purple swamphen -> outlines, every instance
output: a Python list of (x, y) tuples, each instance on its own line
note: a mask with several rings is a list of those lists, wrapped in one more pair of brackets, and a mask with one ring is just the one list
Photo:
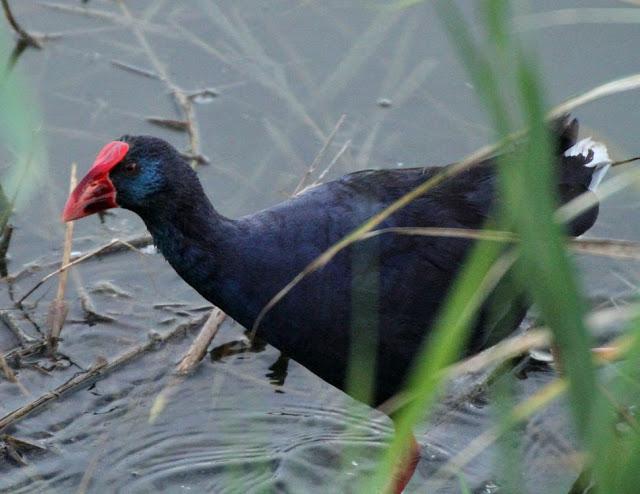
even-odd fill
[[(182, 278), (208, 300), (245, 327), (250, 328), (263, 307), (317, 256), (381, 210), (443, 169), (436, 167), (360, 171), (312, 188), (271, 208), (235, 220), (224, 217), (213, 208), (195, 173), (178, 151), (162, 139), (146, 136), (125, 136), (104, 146), (90, 170), (69, 197), (62, 218), (69, 221), (117, 206), (133, 211), (143, 219), (159, 250)], [(470, 239), (383, 234), (354, 244), (342, 251), (326, 266), (308, 276), (268, 312), (258, 328), (258, 335), (330, 383), (375, 406), (398, 392), (424, 339), (473, 243)], [(437, 186), (388, 218), (380, 227), (433, 227), (481, 229), (498, 209), (495, 159), (489, 159)], [(586, 138), (577, 142), (578, 122), (565, 117), (554, 123), (559, 203), (593, 191), (611, 164), (605, 146)], [(369, 374), (373, 390), (366, 397), (356, 381), (345, 384), (351, 352), (350, 341), (355, 341), (375, 357), (375, 367)], [(476, 352), (495, 341), (498, 323), (485, 306), (475, 320), (465, 353)], [(508, 318), (502, 318), (501, 337), (518, 327), (529, 305), (524, 294), (512, 298)], [(598, 214), (597, 204), (567, 225), (568, 234), (578, 236), (593, 226)], [(400, 493), (413, 473), (419, 456), (415, 440), (405, 466), (397, 477), (393, 490)]]

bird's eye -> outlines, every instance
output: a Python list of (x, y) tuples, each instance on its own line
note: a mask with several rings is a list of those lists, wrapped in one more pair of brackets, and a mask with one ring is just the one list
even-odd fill
[(138, 172), (139, 168), (138, 164), (135, 162), (127, 162), (124, 166), (124, 170), (127, 174), (132, 175), (136, 174)]

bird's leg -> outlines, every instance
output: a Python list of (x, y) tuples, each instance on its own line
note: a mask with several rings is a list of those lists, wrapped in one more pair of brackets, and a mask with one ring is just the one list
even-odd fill
[(413, 475), (420, 459), (420, 447), (413, 434), (412, 433), (409, 445), (406, 452), (400, 459), (394, 468), (392, 475), (392, 480), (390, 488), (390, 494), (401, 494)]

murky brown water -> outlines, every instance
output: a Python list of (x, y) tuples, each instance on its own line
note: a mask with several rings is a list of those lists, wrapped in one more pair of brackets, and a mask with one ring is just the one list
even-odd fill
[[(125, 133), (155, 134), (185, 148), (186, 135), (149, 124), (147, 117), (177, 118), (166, 83), (122, 68), (122, 64), (157, 73), (136, 32), (141, 32), (172, 82), (190, 92), (215, 87), (217, 97), (201, 96), (196, 107), (202, 151), (211, 161), (198, 172), (220, 212), (234, 217), (275, 203), (290, 194), (342, 114), (347, 117), (321, 164), (323, 169), (347, 142), (349, 147), (327, 176), (331, 178), (356, 169), (454, 161), (491, 139), (483, 113), (428, 3), (390, 14), (359, 1), (129, 1), (131, 20), (116, 2), (93, 0), (85, 4), (71, 0), (57, 2), (14, 1), (16, 16), (32, 31), (64, 34), (40, 50), (26, 50), (17, 63), (42, 114), (41, 128), (49, 156), (46, 184), (23, 201), (12, 221), (16, 229), (11, 247), (9, 273), (18, 273), (26, 263), (49, 264), (60, 258), (63, 230), (59, 216), (67, 192), (70, 162), (77, 161), (82, 174), (102, 144)], [(176, 384), (170, 373), (195, 333), (179, 336), (16, 424), (6, 432), (42, 445), (47, 451), (25, 451), (26, 467), (0, 459), (0, 492), (319, 492), (351, 492), (370, 471), (393, 429), (388, 420), (357, 404), (292, 362), (283, 386), (272, 384), (267, 376), (279, 353), (272, 348), (214, 361), (207, 359), (194, 375)], [(181, 281), (159, 255), (124, 251), (85, 262), (70, 275), (68, 298), (71, 308), (61, 347), (66, 368), (43, 370), (48, 360), (26, 360), (17, 375), (31, 396), (25, 396), (13, 385), (0, 378), (0, 417), (105, 359), (110, 360), (147, 341), (151, 330), (164, 335), (179, 324), (202, 315), (207, 303)], [(532, 6), (536, 12), (587, 7), (628, 9), (628, 23), (572, 24), (539, 28), (529, 33), (543, 59), (550, 104), (607, 81), (639, 70), (640, 10), (618, 1), (544, 0)], [(458, 478), (440, 481), (432, 474), (492, 423), (495, 412), (485, 399), (463, 397), (479, 379), (471, 375), (452, 386), (432, 421), (418, 436), (424, 456), (409, 492), (459, 492)], [(576, 475), (571, 466), (561, 461), (573, 448), (562, 406), (558, 404), (522, 426), (526, 489), (531, 492), (565, 492)], [(639, 93), (624, 93), (579, 109), (584, 130), (608, 141), (616, 158), (638, 153)], [(619, 301), (636, 294), (640, 272), (638, 263), (581, 258), (586, 292), (600, 301)], [(638, 190), (628, 190), (605, 202), (593, 236), (640, 240)], [(142, 223), (129, 212), (116, 210), (102, 224), (97, 217), (76, 223), (74, 251), (86, 252), (113, 239), (144, 233)], [(465, 476), (473, 492), (495, 492), (499, 487), (492, 447), (465, 467)], [(27, 299), (32, 324), (16, 311), (17, 324), (34, 337), (45, 326), (47, 306), (55, 293), (55, 282), (49, 282)], [(526, 396), (551, 378), (551, 373), (539, 369), (518, 382), (518, 397)], [(115, 320), (88, 325), (78, 297), (87, 291), (97, 311)], [(12, 288), (20, 297), (52, 266), (20, 277)], [(216, 344), (239, 338), (242, 329), (226, 321)], [(13, 335), (0, 324), (0, 348), (4, 352), (17, 345)], [(12, 306), (6, 282), (0, 291), (0, 307)], [(166, 397), (167, 406), (157, 417), (152, 411), (159, 395)], [(11, 163), (10, 148), (0, 146), (0, 163)], [(461, 2), (470, 14), (473, 2)], [(520, 18), (527, 26), (537, 18)]]

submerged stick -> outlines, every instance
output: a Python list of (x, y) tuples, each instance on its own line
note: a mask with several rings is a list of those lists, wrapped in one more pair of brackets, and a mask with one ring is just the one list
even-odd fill
[(8, 0), (0, 0), (2, 5), (3, 10), (9, 24), (19, 37), (20, 41), (21, 41), (27, 45), (38, 49), (42, 48), (42, 44), (35, 36), (30, 34), (18, 23), (11, 10)]
[(117, 320), (110, 316), (98, 312), (94, 303), (90, 295), (82, 283), (78, 273), (74, 272), (73, 274), (77, 292), (81, 307), (84, 314), (85, 320), (88, 324), (103, 323), (111, 323)]
[(159, 343), (164, 343), (178, 335), (202, 324), (204, 317), (199, 317), (177, 326), (167, 334), (149, 339), (147, 343), (140, 345), (126, 352), (111, 362), (100, 358), (93, 367), (87, 371), (76, 375), (60, 386), (40, 396), (33, 401), (11, 412), (0, 418), (0, 432), (37, 410), (60, 398), (65, 394), (75, 391), (90, 384), (100, 377), (104, 376), (158, 346)]
[(145, 118), (146, 121), (152, 124), (171, 130), (180, 131), (188, 131), (189, 126), (188, 122), (184, 120), (170, 119), (162, 117), (150, 116)]
[(17, 378), (17, 377), (2, 355), (0, 353), (0, 369), (4, 374), (7, 380), (12, 383), (16, 385), (20, 390), (23, 395), (28, 396), (30, 394), (24, 386)]
[(0, 319), (5, 325), (15, 336), (22, 347), (28, 346), (35, 341), (33, 337), (29, 336), (18, 324), (14, 316), (10, 311), (6, 310), (0, 310)]
[(39, 339), (28, 345), (24, 346), (19, 346), (12, 349), (8, 351), (3, 354), (1, 354), (3, 359), (7, 360), (40, 354), (46, 347), (46, 341), (43, 339)]
[(148, 78), (153, 79), (159, 80), (160, 79), (158, 75), (151, 71), (146, 70), (114, 59), (113, 58), (110, 62), (113, 66), (135, 74), (143, 76)]
[[(65, 270), (60, 273), (58, 287), (56, 297), (49, 306), (48, 321), (49, 328), (48, 343), (49, 352), (53, 354), (56, 350), (60, 334), (68, 312), (68, 307), (64, 299), (69, 271)], [(65, 224), (65, 233), (62, 262), (61, 266), (68, 264), (70, 260), (72, 243), (74, 222), (70, 221)], [(70, 186), (70, 193), (74, 190), (77, 184), (77, 176), (76, 178), (77, 166), (74, 162), (71, 167)]]

